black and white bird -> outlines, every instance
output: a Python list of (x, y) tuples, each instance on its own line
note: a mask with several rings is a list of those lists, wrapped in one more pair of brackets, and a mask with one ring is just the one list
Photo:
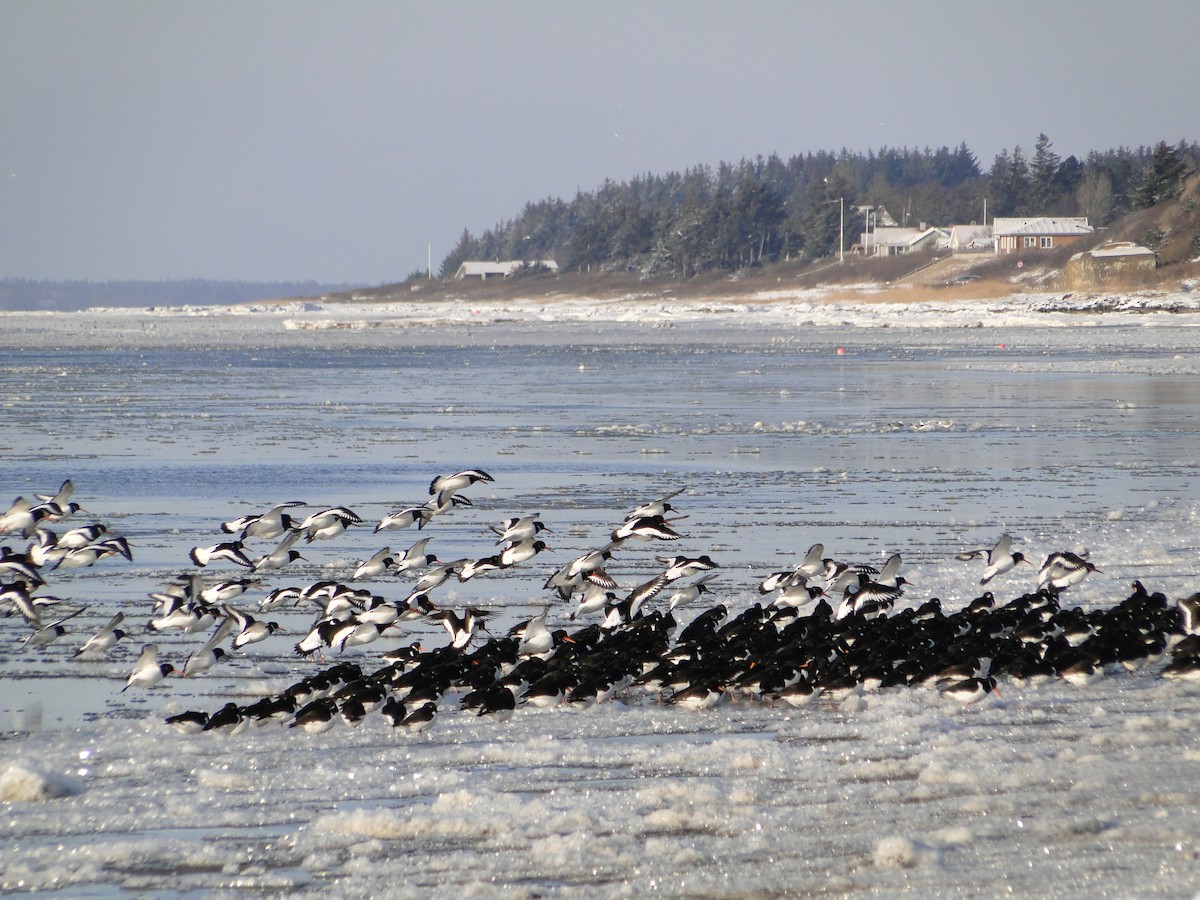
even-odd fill
[(250, 644), (261, 642), (280, 630), (280, 625), (273, 621), (268, 622), (259, 620), (233, 607), (224, 607), (224, 612), (234, 624), (233, 637), (231, 644), (234, 649), (241, 649)]
[(615, 602), (617, 598), (616, 594), (590, 582), (585, 582), (581, 587), (576, 606), (569, 615), (569, 619), (574, 620), (580, 616), (603, 611), (608, 604)]
[(274, 506), (264, 513), (244, 516), (221, 525), (221, 530), (228, 534), (238, 534), (241, 541), (252, 537), (264, 540), (274, 540), (294, 530), (297, 524), (285, 510), (306, 505), (299, 501), (291, 501)]
[(504, 547), (499, 555), (501, 567), (507, 568), (532, 559), (541, 552), (552, 549), (544, 541), (539, 539), (528, 538), (523, 540), (511, 543)]
[(363, 520), (351, 510), (345, 507), (333, 507), (314, 513), (305, 519), (299, 526), (299, 530), (304, 533), (306, 542), (310, 543), (317, 540), (328, 540), (339, 536), (350, 526), (364, 524)]
[(434, 565), (438, 561), (436, 556), (425, 551), (430, 538), (423, 538), (398, 555), (394, 557), (393, 573), (397, 574)]
[(1190, 636), (1200, 634), (1200, 591), (1187, 597), (1176, 600), (1180, 619), (1180, 628), (1185, 636)]
[(350, 580), (373, 579), (384, 575), (395, 569), (396, 562), (390, 547), (384, 547), (365, 560), (358, 561), (354, 572)]
[(434, 477), (430, 484), (428, 493), (432, 496), (436, 496), (448, 498), (457, 492), (479, 482), (491, 483), (495, 480), (485, 471), (478, 469), (469, 469), (451, 475)]
[(668, 599), (668, 608), (671, 612), (678, 607), (697, 602), (703, 594), (711, 592), (707, 585), (719, 575), (716, 573), (709, 573), (698, 579), (690, 585), (674, 592)]
[(253, 563), (252, 571), (256, 572), (277, 571), (298, 560), (304, 559), (300, 552), (293, 548), (302, 533), (298, 531), (288, 531), (275, 549), (259, 558)]
[(124, 621), (124, 612), (118, 612), (103, 626), (94, 634), (86, 640), (82, 646), (73, 654), (73, 659), (96, 657), (102, 655), (114, 646), (121, 639), (126, 636), (126, 632), (117, 627)]
[(657, 557), (658, 561), (666, 565), (663, 575), (669, 583), (696, 573), (709, 571), (719, 568), (719, 564), (712, 560), (710, 556), (705, 553), (698, 557), (677, 556), (667, 557)]
[(497, 554), (474, 560), (469, 560), (458, 568), (457, 576), (459, 581), (464, 582), (478, 575), (497, 570), (503, 567), (500, 555)]
[(191, 653), (185, 662), (182, 674), (186, 677), (194, 676), (206, 671), (227, 655), (225, 650), (219, 646), (230, 634), (234, 625), (233, 618), (225, 617), (219, 624), (212, 635), (201, 648)]
[(512, 517), (497, 525), (488, 526), (490, 530), (498, 536), (497, 544), (506, 543), (515, 543), (536, 538), (541, 531), (553, 531), (540, 520), (540, 512), (530, 515), (519, 517)]
[(684, 489), (680, 488), (658, 499), (642, 505), (628, 513), (625, 518), (626, 522), (637, 519), (651, 517), (663, 517), (669, 512), (679, 511), (668, 502), (682, 493)]
[(125, 685), (122, 689), (122, 693), (131, 687), (143, 688), (152, 686), (163, 680), (167, 675), (178, 672), (174, 666), (168, 663), (159, 663), (157, 658), (158, 648), (156, 644), (145, 644), (140, 653), (133, 670), (127, 679)]
[(977, 558), (986, 558), (986, 566), (980, 581), (981, 586), (986, 584), (998, 575), (1006, 573), (1022, 563), (1033, 565), (1020, 551), (1013, 552), (1013, 538), (1005, 532), (991, 549), (981, 548), (962, 552), (956, 555), (957, 559), (966, 561)]
[(441, 620), (451, 638), (451, 646), (455, 649), (461, 649), (465, 647), (471, 642), (476, 628), (486, 629), (485, 620), (491, 613), (480, 609), (469, 607), (460, 615), (453, 610), (445, 609), (433, 614), (430, 618)]
[(36, 648), (44, 648), (68, 632), (63, 623), (85, 611), (87, 607), (83, 607), (61, 618), (53, 623), (42, 626), (27, 636), (22, 643), (22, 646)]
[(662, 515), (653, 515), (640, 517), (628, 520), (612, 532), (611, 537), (613, 542), (620, 542), (630, 538), (646, 541), (657, 540), (669, 541), (678, 539), (680, 535), (671, 527), (672, 522), (668, 522)]
[(402, 509), (384, 516), (374, 528), (375, 533), (388, 529), (403, 529), (408, 528), (415, 524), (419, 530), (431, 521), (434, 515), (433, 509), (425, 505), (403, 508)]
[(311, 702), (299, 709), (290, 723), (288, 727), (299, 728), (310, 734), (318, 734), (330, 730), (339, 716), (336, 701), (328, 697), (322, 697)]
[(436, 702), (429, 701), (413, 711), (400, 722), (400, 726), (417, 735), (427, 730), (433, 725), (438, 710)]
[(239, 540), (223, 542), (214, 545), (193, 547), (189, 553), (190, 560), (198, 567), (204, 567), (214, 562), (228, 562), (247, 568), (253, 568), (255, 564), (245, 553), (245, 545)]
[(1091, 572), (1101, 572), (1098, 568), (1086, 559), (1086, 554), (1078, 554), (1068, 551), (1061, 551), (1050, 554), (1038, 572), (1038, 588), (1049, 587), (1061, 591), (1079, 583)]
[(127, 540), (121, 536), (112, 536), (83, 547), (67, 550), (59, 560), (56, 568), (67, 569), (91, 566), (102, 559), (119, 555), (124, 557), (132, 562), (132, 554)]

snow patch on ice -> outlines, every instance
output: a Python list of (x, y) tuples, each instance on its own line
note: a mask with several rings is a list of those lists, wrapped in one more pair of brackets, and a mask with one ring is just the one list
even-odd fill
[(72, 777), (43, 769), (35, 765), (22, 761), (16, 761), (9, 764), (0, 774), (0, 802), (38, 802), (81, 794), (84, 789), (82, 782)]

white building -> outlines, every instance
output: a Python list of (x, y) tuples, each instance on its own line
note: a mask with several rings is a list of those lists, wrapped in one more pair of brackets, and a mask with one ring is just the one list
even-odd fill
[(951, 252), (975, 252), (993, 249), (992, 227), (985, 225), (970, 224), (972, 225), (956, 225), (951, 227), (949, 235), (949, 248)]
[(552, 271), (558, 271), (558, 266), (555, 260), (511, 260), (509, 261), (466, 261), (461, 264), (453, 277), (460, 280), (467, 278), (476, 277), (485, 280), (489, 277), (497, 276), (507, 278), (523, 265), (540, 266)]

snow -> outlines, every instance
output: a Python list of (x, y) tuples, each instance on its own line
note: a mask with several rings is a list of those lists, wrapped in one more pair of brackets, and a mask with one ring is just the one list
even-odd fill
[[(441, 588), (439, 604), (495, 609), (497, 632), (544, 609), (546, 574), (601, 541), (633, 506), (680, 487), (680, 542), (623, 547), (610, 570), (626, 591), (654, 572), (655, 553), (709, 553), (722, 564), (712, 599), (744, 610), (766, 572), (793, 565), (820, 539), (833, 554), (876, 563), (902, 550), (913, 604), (935, 594), (956, 609), (977, 595), (980, 566), (952, 558), (1009, 530), (1033, 555), (1086, 547), (1101, 570), (1063, 596), (1088, 610), (1123, 600), (1135, 578), (1175, 599), (1197, 590), (1200, 330), (1195, 297), (1181, 293), (1069, 298), (1045, 295), (988, 303), (831, 305), (811, 296), (691, 305), (659, 299), (620, 303), (408, 304), (0, 316), (0, 484), (10, 497), (52, 491), (70, 475), (87, 514), (129, 538), (135, 557), (51, 576), (52, 592), (88, 607), (49, 648), (23, 651), (20, 617), (0, 619), (0, 723), (0, 891), (83, 895), (257, 892), (359, 896), (704, 895), (997, 896), (1194, 896), (1200, 883), (1200, 682), (1160, 678), (1165, 657), (1080, 687), (1054, 679), (1012, 682), (966, 708), (929, 687), (862, 691), (796, 708), (738, 699), (701, 712), (666, 706), (641, 689), (587, 709), (522, 707), (504, 724), (465, 714), (450, 695), (426, 734), (395, 733), (379, 715), (314, 736), (273, 724), (230, 734), (179, 735), (162, 721), (168, 714), (273, 694), (322, 665), (297, 660), (290, 649), (312, 622), (311, 610), (272, 610), (286, 630), (196, 677), (120, 694), (152, 613), (147, 594), (186, 568), (188, 548), (218, 541), (217, 523), (294, 498), (314, 509), (344, 503), (371, 521), (423, 497), (432, 476), (479, 466), (497, 479), (464, 491), (475, 502), (419, 532), (360, 529), (303, 548), (306, 564), (271, 577), (241, 608), (274, 587), (341, 577), (385, 543), (400, 549), (425, 536), (444, 559), (495, 552), (486, 525), (537, 511), (552, 528), (551, 551), (507, 572)], [(75, 647), (120, 608), (132, 633), (101, 661), (71, 662)], [(416, 622), (410, 632), (344, 654), (371, 667), (383, 651), (418, 638), (431, 647), (447, 640), (439, 626)], [(164, 659), (181, 662), (207, 635), (157, 635)], [(1029, 589), (1029, 570), (990, 584), (1000, 598)], [(407, 579), (364, 583), (389, 598), (404, 596)], [(551, 607), (551, 627), (571, 627), (562, 603)], [(209, 579), (242, 573), (214, 565)]]

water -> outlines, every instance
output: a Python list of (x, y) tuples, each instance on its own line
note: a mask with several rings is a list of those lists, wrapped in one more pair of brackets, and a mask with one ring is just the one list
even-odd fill
[[(286, 630), (200, 677), (120, 694), (140, 645), (152, 639), (179, 665), (205, 635), (146, 635), (152, 592), (190, 566), (188, 548), (220, 541), (219, 523), (288, 500), (351, 507), (369, 522), (425, 499), (432, 476), (479, 466), (497, 479), (463, 492), (475, 502), (418, 531), (372, 533), (369, 526), (302, 549), (307, 559), (236, 601), (249, 611), (270, 587), (339, 578), (385, 543), (400, 550), (424, 535), (444, 560), (495, 552), (486, 525), (537, 511), (552, 529), (552, 551), (519, 568), (447, 587), (438, 602), (496, 609), (501, 628), (543, 609), (545, 576), (570, 558), (602, 544), (630, 508), (681, 487), (678, 544), (626, 546), (608, 569), (626, 590), (656, 572), (656, 553), (711, 553), (723, 566), (714, 601), (744, 608), (765, 573), (795, 564), (816, 540), (836, 557), (876, 564), (901, 550), (913, 602), (938, 595), (951, 607), (977, 595), (978, 568), (952, 557), (1010, 531), (1037, 561), (1053, 550), (1086, 548), (1102, 570), (1072, 592), (1072, 603), (1105, 607), (1124, 597), (1133, 578), (1175, 597), (1198, 589), (1199, 330), (1179, 320), (1094, 316), (1073, 327), (1037, 328), (1016, 315), (989, 328), (867, 327), (867, 319), (810, 326), (777, 315), (625, 320), (601, 308), (576, 316), (540, 309), (429, 314), (391, 328), (328, 327), (328, 318), (253, 316), (90, 315), (32, 318), (0, 335), (0, 483), (10, 496), (51, 493), (70, 476), (85, 514), (129, 538), (135, 558), (52, 575), (48, 590), (86, 609), (48, 649), (23, 649), (20, 617), (0, 618), (1, 757), (80, 782), (80, 795), (23, 806), (0, 847), (21, 857), (0, 885), (87, 892), (252, 888), (370, 893), (385, 884), (433, 894), (452, 884), (481, 893), (641, 892), (652, 879), (662, 892), (939, 892), (977, 870), (984, 895), (1009, 882), (1028, 894), (1046, 886), (1041, 846), (1051, 847), (1062, 896), (1094, 892), (1087, 855), (1107, 849), (1119, 863), (1116, 884), (1170, 894), (1187, 883), (1194, 812), (1156, 826), (1146, 796), (1173, 810), (1198, 807), (1189, 785), (1140, 775), (1130, 745), (1174, 777), (1192, 768), (1191, 688), (1144, 675), (1109, 678), (1081, 704), (1061, 685), (1019, 689), (953, 716), (919, 691), (792, 713), (737, 703), (698, 715), (638, 703), (574, 712), (520, 710), (510, 725), (486, 728), (448, 706), (427, 740), (399, 742), (378, 723), (311, 738), (275, 728), (226, 739), (182, 738), (160, 724), (165, 713), (275, 692), (313, 668), (291, 652), (312, 621), (312, 610), (272, 611)], [(74, 647), (120, 609), (132, 634), (100, 662), (71, 662)], [(1002, 791), (972, 784), (966, 772), (994, 764)], [(54, 841), (71, 848), (75, 859), (52, 878)], [(406, 578), (369, 585), (392, 600), (407, 594)], [(435, 647), (446, 633), (418, 623), (411, 633)], [(399, 637), (348, 654), (372, 661)], [(1041, 805), (1054, 778), (1066, 786), (1062, 801)], [(111, 836), (94, 840), (87, 825), (100, 815)], [(1002, 585), (1015, 593), (1028, 587), (1029, 572)], [(351, 326), (378, 313), (343, 314)], [(214, 566), (209, 579), (242, 573)]]

